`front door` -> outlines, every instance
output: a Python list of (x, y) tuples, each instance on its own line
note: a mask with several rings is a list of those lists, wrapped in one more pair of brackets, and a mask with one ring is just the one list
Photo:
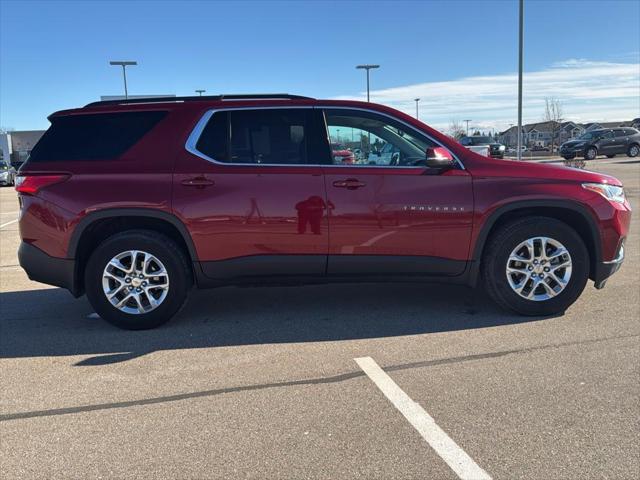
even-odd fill
[(616, 153), (616, 141), (613, 135), (613, 131), (605, 131), (600, 137), (598, 141), (598, 153), (602, 155), (611, 155)]
[(321, 167), (313, 166), (316, 149), (313, 145), (313, 109), (272, 109), (227, 109), (205, 114), (187, 141), (187, 148), (178, 155), (174, 177), (173, 209), (176, 215), (189, 227), (204, 274), (213, 279), (226, 280), (249, 277), (301, 275), (325, 275), (328, 246), (327, 201)]
[[(324, 110), (330, 143), (340, 143), (361, 151), (360, 159), (355, 164), (325, 166), (330, 235), (328, 275), (418, 275), (459, 275), (464, 271), (468, 254), (472, 224), (473, 200), (471, 176), (464, 169), (452, 169), (437, 175), (425, 166), (426, 148), (438, 146), (434, 141), (402, 123), (383, 115), (367, 111), (337, 108)], [(382, 153), (389, 151), (394, 154), (387, 156)]]

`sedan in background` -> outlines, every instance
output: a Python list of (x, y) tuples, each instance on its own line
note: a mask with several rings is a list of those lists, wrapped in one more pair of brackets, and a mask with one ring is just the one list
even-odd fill
[(497, 142), (491, 136), (472, 136), (468, 137), (463, 137), (460, 141), (461, 144), (467, 148), (477, 153), (494, 158), (504, 158), (505, 152), (505, 146)]
[(16, 171), (14, 167), (6, 162), (2, 161), (0, 164), (0, 185), (9, 186), (14, 185), (15, 181)]

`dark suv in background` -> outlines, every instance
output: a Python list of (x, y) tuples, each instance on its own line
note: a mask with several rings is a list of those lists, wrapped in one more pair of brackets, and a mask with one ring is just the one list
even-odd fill
[[(578, 298), (590, 278), (598, 289), (622, 264), (631, 211), (619, 180), (603, 174), (556, 166), (491, 159), (475, 153), (403, 112), (372, 103), (316, 99), (287, 95), (239, 95), (99, 102), (52, 114), (51, 125), (20, 170), (16, 183), (21, 211), (19, 261), (31, 279), (66, 288), (76, 297), (86, 293), (96, 312), (107, 321), (127, 329), (151, 328), (169, 320), (183, 305), (191, 287), (371, 281), (440, 281), (482, 287), (500, 306), (527, 315), (550, 315), (562, 312)], [(362, 142), (394, 150), (374, 163), (345, 163), (330, 144), (338, 130)]]
[(640, 132), (634, 128), (626, 127), (619, 128), (594, 130), (586, 133), (574, 140), (568, 141), (562, 144), (560, 148), (560, 154), (564, 159), (569, 160), (577, 157), (583, 157), (588, 160), (593, 160), (599, 155), (603, 155), (609, 158), (625, 154), (629, 157), (636, 157), (640, 152)]

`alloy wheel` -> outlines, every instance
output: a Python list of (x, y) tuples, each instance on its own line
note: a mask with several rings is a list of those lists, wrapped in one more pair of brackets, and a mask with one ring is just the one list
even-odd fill
[(169, 290), (169, 275), (163, 263), (155, 256), (147, 252), (136, 250), (128, 250), (120, 253), (112, 258), (107, 264), (103, 272), (102, 283), (103, 291), (108, 301), (117, 309), (127, 314), (144, 314), (154, 310), (163, 303)]
[(526, 240), (515, 247), (508, 258), (505, 271), (508, 282), (512, 290), (522, 298), (533, 301), (544, 301), (555, 297), (562, 292), (570, 281), (572, 270), (572, 260), (569, 251), (557, 240), (547, 237), (534, 237)]

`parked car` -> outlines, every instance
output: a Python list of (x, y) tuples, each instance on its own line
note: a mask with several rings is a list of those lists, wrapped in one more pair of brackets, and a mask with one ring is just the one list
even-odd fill
[(16, 172), (15, 168), (10, 164), (0, 160), (0, 185), (6, 186), (9, 185), (9, 186), (14, 185)]
[(495, 141), (492, 137), (486, 136), (468, 136), (460, 139), (460, 144), (477, 153), (495, 158), (504, 158), (506, 147), (503, 145)]
[(539, 151), (548, 152), (550, 151), (550, 147), (541, 145), (534, 145), (533, 147), (532, 145), (531, 151)]
[[(508, 149), (507, 147), (506, 153), (513, 155), (516, 155), (517, 153), (517, 147), (509, 147)], [(528, 150), (528, 148), (524, 145), (523, 144), (520, 148), (522, 153), (526, 153)]]
[(337, 163), (346, 164), (351, 164), (355, 163), (355, 157), (354, 153), (345, 146), (341, 144), (336, 143), (332, 143), (331, 146), (332, 154), (334, 159)]
[(368, 156), (368, 164), (373, 165), (392, 165), (397, 161), (394, 159), (399, 158), (400, 150), (392, 143), (387, 142), (379, 149), (377, 149), (376, 146)]
[[(559, 315), (578, 298), (590, 278), (599, 289), (621, 265), (632, 212), (619, 180), (604, 174), (556, 166), (493, 159), (476, 154), (410, 116), (388, 107), (364, 102), (313, 99), (288, 95), (183, 97), (104, 101), (50, 115), (51, 125), (15, 178), (21, 212), (19, 262), (32, 280), (66, 288), (76, 297), (85, 293), (98, 316), (124, 329), (141, 329), (159, 326), (178, 313), (192, 287), (368, 281), (439, 281), (480, 287), (501, 306), (524, 315)], [(345, 164), (328, 141), (328, 128), (357, 128), (393, 145), (396, 151), (386, 164)]]
[(593, 160), (599, 155), (604, 155), (609, 158), (612, 158), (619, 154), (625, 154), (629, 157), (636, 157), (640, 152), (640, 133), (637, 129), (628, 127), (619, 127), (621, 128), (595, 130), (586, 133), (574, 140), (568, 141), (562, 144), (560, 148), (560, 154), (564, 159), (569, 160), (578, 156), (583, 157), (587, 160)]

